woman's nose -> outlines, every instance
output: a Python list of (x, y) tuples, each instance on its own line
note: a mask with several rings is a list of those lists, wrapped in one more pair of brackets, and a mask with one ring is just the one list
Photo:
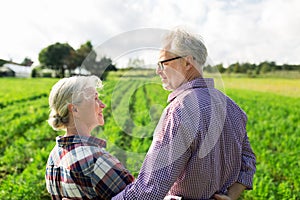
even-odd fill
[(101, 100), (100, 105), (100, 107), (103, 108), (107, 107), (106, 106)]

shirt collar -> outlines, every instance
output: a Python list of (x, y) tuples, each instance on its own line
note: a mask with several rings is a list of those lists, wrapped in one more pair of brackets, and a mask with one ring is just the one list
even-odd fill
[(56, 142), (60, 147), (73, 144), (82, 143), (88, 144), (92, 146), (98, 146), (101, 148), (106, 148), (106, 141), (92, 136), (88, 137), (87, 136), (73, 135), (74, 136), (69, 136), (63, 137), (65, 136), (60, 136), (56, 137)]
[(198, 88), (214, 88), (214, 80), (211, 78), (197, 78), (193, 80), (183, 84), (172, 92), (172, 93), (169, 94), (168, 99), (168, 103), (169, 103), (174, 100), (174, 99), (185, 91), (189, 89)]

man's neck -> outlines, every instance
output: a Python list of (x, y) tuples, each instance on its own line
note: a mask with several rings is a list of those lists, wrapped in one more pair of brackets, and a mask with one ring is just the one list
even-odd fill
[(192, 70), (190, 71), (186, 74), (186, 78), (187, 82), (189, 82), (193, 80), (198, 78), (202, 78), (202, 75), (196, 70)]

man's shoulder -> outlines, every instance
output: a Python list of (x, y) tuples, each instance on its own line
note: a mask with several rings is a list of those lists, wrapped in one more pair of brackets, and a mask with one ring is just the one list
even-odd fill
[(193, 107), (193, 108), (198, 107), (206, 107), (210, 105), (211, 103), (215, 103), (217, 101), (219, 102), (220, 100), (225, 101), (226, 97), (224, 94), (213, 88), (193, 88), (183, 91), (172, 103), (174, 104), (171, 106), (175, 106), (184, 108), (188, 108)]

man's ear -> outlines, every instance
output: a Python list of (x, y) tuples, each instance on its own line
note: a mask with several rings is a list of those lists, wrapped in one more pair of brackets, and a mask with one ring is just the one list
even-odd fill
[(195, 67), (195, 62), (193, 58), (194, 57), (190, 55), (185, 57), (186, 65), (186, 70), (189, 70), (193, 67)]

